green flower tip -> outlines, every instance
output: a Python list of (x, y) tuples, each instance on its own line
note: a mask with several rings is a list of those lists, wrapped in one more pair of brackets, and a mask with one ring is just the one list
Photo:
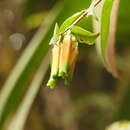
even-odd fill
[(68, 70), (69, 66), (68, 68), (69, 64), (67, 63), (62, 63), (62, 66), (61, 64), (58, 76), (63, 78), (67, 76), (68, 74)]
[(60, 67), (58, 76), (63, 78), (67, 76), (71, 66), (69, 62), (70, 61), (63, 61), (61, 66)]
[(52, 78), (50, 78), (47, 84), (47, 86), (53, 89), (54, 87), (55, 89), (56, 83), (56, 79)]
[(60, 71), (62, 72), (59, 72), (58, 76), (64, 78), (66, 76), (66, 72), (64, 71)]
[(71, 75), (65, 78), (65, 82), (64, 82), (66, 86), (69, 86), (72, 80), (73, 76)]

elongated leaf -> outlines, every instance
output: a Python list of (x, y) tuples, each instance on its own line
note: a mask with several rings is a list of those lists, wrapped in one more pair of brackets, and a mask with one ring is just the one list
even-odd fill
[(111, 16), (110, 18), (111, 14), (113, 3), (114, 0), (105, 0), (102, 10), (101, 23), (101, 51), (104, 59), (105, 61), (106, 50), (108, 46), (108, 42), (110, 27), (110, 22)]
[(49, 65), (49, 55), (47, 55), (44, 59), (36, 73), (34, 78), (33, 78), (32, 82), (29, 87), (29, 90), (27, 91), (25, 96), (22, 102), (13, 118), (13, 120), (11, 120), (11, 124), (10, 122), (8, 129), (6, 130), (22, 130), (24, 129), (24, 125), (27, 119), (29, 112), (29, 111), (36, 96), (41, 84), (46, 73), (47, 69)]
[[(120, 5), (116, 3), (116, 0), (103, 0), (102, 4), (99, 7), (96, 11), (97, 13), (98, 11), (98, 17), (100, 18), (100, 22), (96, 22), (94, 19), (94, 27), (97, 32), (97, 30), (99, 31), (100, 29), (100, 37), (97, 42), (97, 49), (105, 66), (110, 73), (112, 73), (113, 76), (118, 77), (118, 74), (116, 69), (115, 60), (115, 52), (114, 54), (115, 48), (114, 50), (115, 40), (116, 24), (117, 19), (118, 5)], [(116, 7), (116, 12), (115, 10)]]
[(116, 38), (117, 22), (118, 16), (119, 6), (120, 0), (114, 0), (114, 1), (111, 14), (110, 28), (108, 41), (107, 54), (106, 53), (107, 65), (108, 67), (107, 68), (110, 73), (112, 73), (113, 76), (117, 78), (120, 78), (119, 74), (117, 70), (116, 63), (115, 47)]
[(49, 44), (50, 45), (51, 45), (54, 44), (52, 45), (56, 44), (56, 43), (59, 39), (58, 33), (59, 31), (59, 27), (57, 23), (56, 24), (54, 30), (54, 32)]
[(92, 45), (96, 39), (99, 35), (99, 33), (93, 33), (86, 30), (78, 26), (74, 26), (72, 29), (72, 33), (75, 34), (75, 35), (79, 41), (81, 43), (85, 43), (89, 45)]
[(3, 88), (0, 95), (0, 129), (2, 129), (4, 123), (8, 115), (20, 100), (26, 88), (25, 87), (30, 79), (33, 72), (37, 67), (41, 60), (45, 55), (48, 50), (48, 44), (51, 34), (52, 28), (60, 11), (61, 11), (62, 6), (63, 5), (59, 4), (48, 14), (48, 16), (44, 22), (43, 25), (46, 24), (46, 29), (45, 26), (41, 26), (40, 30), (37, 33), (34, 37), (29, 45), (24, 52), (14, 69), (7, 80), (7, 81), (3, 87)]
[(59, 32), (63, 32), (76, 20), (81, 14), (82, 13), (77, 13), (73, 15), (66, 20), (64, 22), (61, 26)]
[(59, 31), (59, 27), (57, 23), (56, 24), (54, 30), (53, 36), (56, 36), (57, 35)]

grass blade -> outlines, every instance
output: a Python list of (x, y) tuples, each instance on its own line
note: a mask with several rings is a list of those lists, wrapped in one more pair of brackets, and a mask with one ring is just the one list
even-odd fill
[(23, 130), (24, 126), (25, 123), (29, 113), (29, 111), (35, 98), (37, 94), (41, 84), (48, 68), (49, 64), (49, 55), (47, 55), (44, 59), (36, 73), (33, 79), (31, 85), (30, 83), (29, 89), (26, 94), (16, 113), (13, 118), (13, 119), (9, 125), (8, 129), (6, 130)]
[(49, 47), (48, 44), (51, 34), (52, 33), (50, 33), (58, 15), (61, 10), (62, 5), (60, 3), (60, 5), (58, 4), (48, 15), (48, 16), (44, 22), (43, 25), (45, 24), (46, 25), (46, 29), (45, 26), (41, 26), (41, 27), (32, 40), (29, 45), (23, 53), (23, 54), (16, 65), (6, 82), (1, 91), (0, 98), (0, 129), (2, 129), (4, 123), (8, 115), (20, 100), (26, 87), (25, 87), (27, 84), (33, 72), (36, 68), (40, 62), (42, 58), (46, 55), (47, 52)]

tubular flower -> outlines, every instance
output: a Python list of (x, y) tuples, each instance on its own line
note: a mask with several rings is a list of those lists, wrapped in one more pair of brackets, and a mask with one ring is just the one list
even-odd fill
[(57, 23), (55, 26), (54, 33), (52, 38), (50, 42), (50, 45), (53, 45), (52, 53), (52, 57), (51, 72), (50, 78), (47, 84), (47, 86), (50, 86), (50, 88), (54, 88), (56, 84), (56, 82), (59, 77), (65, 80), (65, 84), (68, 84), (72, 79), (74, 71), (76, 61), (78, 53), (78, 43), (84, 44), (84, 43), (88, 45), (93, 45), (94, 43), (94, 42), (99, 35), (99, 33), (94, 33), (90, 32), (79, 26), (73, 26), (72, 28), (68, 29), (66, 29), (67, 25), (69, 27), (71, 26), (67, 24), (78, 16), (76, 15), (75, 17), (75, 15), (71, 18), (70, 18), (63, 23), (59, 29), (59, 27)]
[(52, 59), (51, 74), (50, 78), (47, 84), (49, 86), (52, 88), (54, 88), (56, 83), (56, 81), (58, 77), (63, 77), (61, 78), (65, 79), (65, 82), (67, 85), (69, 81), (71, 81), (74, 70), (76, 60), (78, 52), (78, 44), (75, 37), (69, 33), (69, 34), (66, 35), (61, 43), (57, 45), (57, 44), (53, 46), (52, 53)]
[(54, 87), (55, 87), (58, 74), (59, 70), (60, 55), (60, 46), (54, 45), (53, 49), (52, 50), (52, 59), (51, 72), (50, 78), (47, 84), (47, 86), (49, 86), (53, 88)]
[(69, 34), (64, 38), (63, 43), (61, 46), (60, 58), (59, 73), (59, 77), (60, 77), (64, 78), (66, 82), (65, 82), (66, 84), (68, 80), (69, 82), (72, 78), (72, 77), (74, 70), (75, 65), (78, 52), (78, 44), (74, 36)]

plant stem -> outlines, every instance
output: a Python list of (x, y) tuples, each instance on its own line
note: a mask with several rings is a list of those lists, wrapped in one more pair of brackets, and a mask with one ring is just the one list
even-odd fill
[(96, 2), (94, 6), (95, 7), (103, 0), (100, 0)]

